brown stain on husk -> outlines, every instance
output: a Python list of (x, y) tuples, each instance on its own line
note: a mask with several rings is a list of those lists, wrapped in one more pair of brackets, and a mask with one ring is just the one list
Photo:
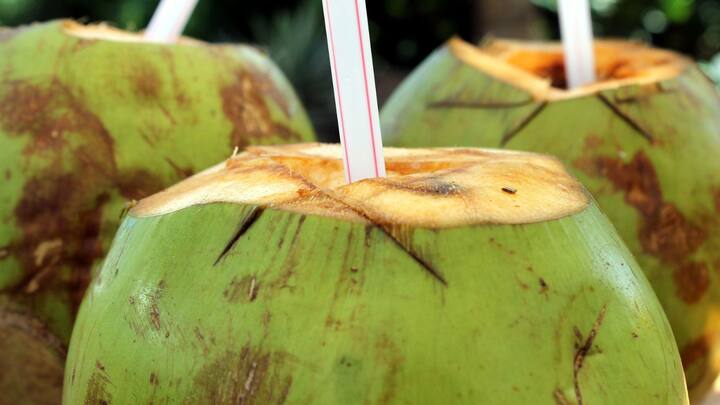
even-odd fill
[(83, 403), (85, 405), (107, 405), (112, 403), (112, 396), (108, 390), (107, 386), (111, 384), (111, 380), (107, 374), (104, 366), (97, 360), (95, 369), (89, 379), (85, 396)]
[[(98, 184), (89, 179), (85, 183), (77, 176), (70, 174), (32, 178), (26, 182), (19, 202), (14, 211), (16, 222), (22, 230), (23, 236), (11, 246), (10, 250), (19, 260), (25, 272), (25, 277), (20, 287), (20, 292), (30, 294), (48, 287), (67, 291), (74, 309), (78, 307), (85, 289), (89, 283), (90, 269), (95, 261), (103, 255), (101, 236), (102, 207), (109, 201), (109, 195), (104, 193), (97, 194), (92, 191), (107, 189), (110, 184), (100, 180)], [(38, 253), (44, 244), (59, 242), (60, 248), (52, 250), (39, 256)], [(96, 194), (93, 202), (92, 195)]]
[(144, 169), (139, 169), (117, 175), (114, 185), (123, 197), (129, 200), (139, 200), (159, 191), (165, 188), (167, 183)]
[(223, 101), (223, 112), (233, 126), (230, 137), (230, 148), (238, 147), (242, 149), (251, 144), (261, 143), (273, 137), (277, 137), (286, 142), (300, 142), (303, 138), (291, 129), (274, 121), (266, 99), (268, 95), (268, 87), (263, 80), (258, 81), (258, 74), (252, 74), (252, 70), (244, 70), (236, 72), (234, 81), (219, 90)]
[(673, 273), (673, 278), (675, 283), (677, 294), (682, 300), (688, 304), (694, 304), (701, 300), (708, 290), (710, 285), (710, 273), (705, 263), (689, 262), (678, 266)]
[[(24, 81), (6, 82), (4, 95), (0, 104), (0, 130), (9, 137), (24, 138), (28, 140), (23, 152), (26, 158), (43, 162), (44, 166), (25, 181), (19, 201), (14, 210), (15, 221), (20, 231), (7, 249), (9, 254), (17, 257), (24, 271), (24, 277), (20, 283), (6, 287), (21, 296), (51, 290), (59, 291), (67, 297), (75, 311), (89, 282), (91, 266), (102, 256), (103, 210), (115, 189), (127, 198), (138, 199), (163, 189), (164, 183), (146, 171), (120, 173), (116, 167), (114, 140), (102, 122), (71, 89), (55, 78), (42, 85)], [(50, 245), (57, 247), (49, 251), (43, 248)]]
[(264, 72), (253, 68), (249, 68), (248, 73), (252, 78), (256, 86), (260, 92), (268, 96), (283, 112), (285, 116), (289, 118), (291, 114), (289, 103), (282, 90), (281, 90), (268, 72)]
[(380, 404), (388, 404), (393, 403), (397, 392), (399, 383), (398, 378), (404, 362), (404, 358), (399, 347), (387, 334), (384, 333), (379, 336), (375, 343), (375, 351), (378, 362), (384, 366), (382, 381), (378, 383), (382, 386), (380, 397), (377, 402)]
[(258, 348), (245, 346), (239, 352), (229, 351), (203, 366), (194, 379), (196, 388), (193, 393), (185, 402), (186, 404), (205, 403), (211, 404), (228, 403), (247, 405), (281, 404), (285, 402), (292, 386), (292, 375), (286, 371), (291, 364), (291, 356), (281, 352), (266, 352)]
[(691, 263), (690, 258), (707, 239), (707, 233), (704, 229), (688, 220), (675, 205), (664, 200), (659, 181), (653, 163), (643, 150), (634, 155), (632, 160), (626, 163), (620, 159), (603, 156), (594, 158), (596, 171), (611, 181), (615, 188), (624, 192), (626, 202), (635, 208), (642, 217), (642, 222), (638, 231), (638, 238), (643, 250), (675, 268), (674, 279), (678, 296), (689, 305), (698, 302), (707, 291), (709, 286), (709, 279), (705, 264)]
[(144, 63), (139, 63), (137, 67), (131, 75), (130, 80), (133, 89), (135, 93), (143, 98), (150, 99), (155, 99), (159, 97), (162, 86), (162, 82), (158, 73), (152, 66), (146, 62)]
[(69, 88), (56, 79), (45, 86), (36, 85), (25, 81), (14, 81), (5, 84), (7, 89), (0, 105), (0, 127), (10, 136), (30, 135), (33, 142), (23, 152), (29, 155), (37, 154), (47, 149), (57, 149), (67, 144), (65, 137), (71, 135), (80, 137), (88, 146), (92, 146), (90, 158), (94, 157), (99, 169), (109, 170), (104, 166), (114, 164), (113, 153), (114, 141), (98, 117), (85, 107)]
[(688, 388), (691, 389), (702, 382), (709, 369), (710, 363), (709, 354), (710, 356), (710, 349), (706, 337), (702, 336), (687, 344), (680, 349), (681, 360), (686, 374)]
[(237, 303), (241, 301), (250, 302), (254, 301), (256, 299), (260, 286), (255, 276), (248, 275), (241, 278), (233, 277), (228, 285), (223, 292), (223, 296), (229, 303)]

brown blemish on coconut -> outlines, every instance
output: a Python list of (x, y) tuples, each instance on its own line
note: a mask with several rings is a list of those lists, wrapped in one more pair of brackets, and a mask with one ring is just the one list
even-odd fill
[(267, 95), (283, 112), (288, 119), (291, 113), (288, 101), (283, 92), (277, 85), (277, 84), (272, 78), (270, 72), (263, 72), (257, 69), (249, 68), (248, 71), (257, 87), (261, 93)]
[(178, 75), (175, 57), (173, 52), (168, 47), (162, 47), (158, 50), (165, 60), (165, 67), (169, 68), (170, 76), (172, 81), (171, 86), (174, 92), (174, 97), (178, 106), (189, 107), (192, 102), (185, 92), (185, 88), (182, 81)]
[(165, 282), (161, 280), (151, 294), (148, 294), (147, 296), (150, 306), (149, 319), (151, 328), (157, 331), (159, 331), (161, 327), (161, 314), (159, 306), (159, 301), (163, 293), (165, 286)]
[(720, 188), (715, 188), (712, 192), (714, 202), (714, 206), (715, 210), (719, 215), (720, 213)]
[(76, 152), (90, 153), (78, 158), (89, 158), (106, 171), (115, 162), (112, 158), (113, 150), (113, 140), (101, 121), (78, 100), (69, 89), (55, 79), (50, 85), (43, 87), (22, 81), (10, 82), (8, 91), (0, 104), (0, 126), (11, 136), (31, 135), (33, 143), (25, 149), (25, 154), (37, 154), (49, 148), (59, 148), (65, 144), (64, 135), (70, 132), (83, 139), (90, 150), (76, 150)]
[(208, 355), (210, 351), (210, 346), (209, 348), (208, 342), (203, 332), (199, 326), (195, 326), (193, 329), (194, 334), (197, 341), (204, 355)]
[[(33, 293), (48, 285), (69, 291), (74, 307), (78, 306), (89, 280), (89, 271), (92, 265), (103, 253), (100, 238), (102, 209), (109, 199), (108, 194), (97, 194), (93, 202), (91, 191), (85, 189), (88, 185), (95, 189), (103, 189), (108, 184), (89, 184), (69, 174), (52, 177), (33, 178), (26, 182), (21, 198), (14, 212), (17, 224), (23, 231), (23, 237), (11, 246), (10, 250), (19, 260), (26, 274), (20, 288), (23, 293)], [(42, 249), (49, 246), (60, 246), (61, 248)], [(89, 194), (81, 198), (76, 197), (84, 193)], [(67, 269), (70, 274), (62, 274)]]
[(157, 98), (159, 96), (162, 85), (160, 78), (156, 70), (147, 64), (140, 64), (136, 70), (131, 75), (130, 82), (135, 93), (144, 98), (151, 99)]
[(585, 173), (592, 176), (598, 176), (600, 173), (600, 168), (596, 160), (596, 155), (600, 147), (603, 146), (604, 142), (603, 138), (596, 134), (590, 134), (584, 140), (582, 155), (573, 162), (573, 166), (579, 169)]
[(151, 385), (156, 386), (160, 385), (159, 384), (159, 379), (157, 374), (153, 372), (150, 375), (149, 381)]
[(688, 304), (693, 304), (699, 301), (705, 294), (708, 290), (710, 285), (710, 276), (706, 263), (688, 262), (676, 268), (673, 273), (673, 278), (675, 283), (677, 294), (680, 298)]
[(643, 218), (644, 222), (639, 231), (639, 239), (644, 249), (649, 253), (669, 262), (682, 261), (697, 250), (707, 237), (705, 231), (686, 220), (683, 215), (675, 205), (663, 201), (662, 193), (653, 164), (643, 151), (638, 151), (630, 163), (625, 163), (619, 159), (604, 157), (597, 158), (596, 164), (601, 174), (608, 178), (616, 188), (625, 192), (625, 201), (636, 208)]
[(285, 402), (292, 386), (293, 379), (287, 368), (291, 365), (291, 357), (287, 354), (279, 352), (265, 352), (259, 349), (245, 346), (240, 352), (228, 352), (202, 367), (194, 379), (197, 390), (184, 402), (189, 404), (204, 403), (212, 404), (229, 403), (246, 405), (257, 404), (281, 404)]
[(161, 326), (160, 321), (160, 312), (157, 303), (153, 303), (151, 306), (150, 315), (150, 324), (154, 330), (159, 330)]
[(139, 200), (148, 196), (158, 191), (163, 189), (166, 183), (159, 178), (154, 176), (144, 169), (119, 174), (115, 183), (118, 190), (125, 199), (132, 200)]
[(34, 143), (25, 150), (26, 154), (38, 150), (38, 151), (49, 148), (57, 148), (64, 144), (63, 136), (69, 122), (65, 120), (43, 118), (48, 112), (52, 98), (51, 92), (20, 82), (10, 84), (6, 95), (0, 104), (0, 123), (5, 131), (10, 135), (32, 134)]
[(246, 71), (241, 71), (236, 74), (236, 81), (221, 89), (220, 93), (223, 101), (223, 112), (233, 125), (230, 138), (231, 142), (230, 148), (238, 147), (243, 148), (252, 143), (259, 143), (271, 137), (277, 137), (285, 141), (301, 141), (301, 137), (291, 129), (273, 121), (272, 114), (265, 100), (264, 85), (258, 82), (256, 76)]
[(381, 334), (376, 342), (375, 346), (378, 359), (385, 369), (383, 379), (381, 383), (382, 387), (381, 395), (378, 401), (379, 404), (387, 404), (392, 403), (398, 387), (398, 375), (404, 362), (401, 351), (398, 347), (386, 334)]
[(561, 389), (556, 389), (553, 393), (553, 397), (557, 405), (570, 405), (570, 401), (568, 400), (564, 394)]
[[(53, 289), (69, 292), (72, 305), (77, 308), (89, 281), (89, 272), (94, 262), (103, 255), (100, 238), (102, 230), (102, 210), (109, 200), (111, 190), (117, 188), (125, 198), (138, 199), (162, 189), (163, 183), (146, 172), (118, 173), (115, 163), (113, 138), (98, 117), (83, 105), (68, 88), (55, 79), (49, 85), (41, 86), (22, 81), (12, 82), (0, 106), (0, 128), (10, 136), (29, 138), (24, 153), (45, 162), (45, 168), (26, 181), (19, 202), (14, 212), (16, 222), (23, 235), (8, 246), (8, 252), (18, 258), (26, 276), (18, 285), (12, 286), (16, 292), (27, 294)], [(73, 143), (65, 141), (68, 134), (72, 136)]]
[(242, 300), (249, 302), (253, 302), (257, 297), (259, 291), (260, 285), (255, 276), (248, 275), (239, 279), (234, 276), (226, 288), (223, 292), (223, 297), (231, 303), (236, 303)]
[(682, 364), (686, 374), (688, 389), (692, 388), (703, 381), (705, 375), (708, 370), (710, 350), (706, 338), (703, 336), (685, 345), (680, 351)]
[(687, 221), (678, 208), (671, 204), (664, 203), (656, 214), (641, 231), (640, 235), (643, 246), (648, 252), (667, 261), (678, 261), (686, 258), (697, 250), (705, 240), (707, 236), (704, 230)]
[(161, 280), (156, 287), (152, 290), (135, 297), (132, 296), (128, 297), (128, 303), (130, 307), (124, 318), (131, 330), (139, 337), (144, 339), (148, 334), (158, 336), (162, 335), (163, 330), (165, 338), (169, 337), (169, 329), (167, 325), (163, 328), (162, 313), (160, 305), (160, 301), (165, 287), (165, 282)]
[(594, 168), (587, 172), (592, 175), (597, 173), (609, 179), (616, 189), (623, 191), (625, 195), (625, 201), (638, 211), (643, 220), (638, 232), (638, 238), (644, 251), (659, 258), (664, 262), (672, 264), (675, 268), (673, 276), (679, 297), (689, 304), (697, 302), (707, 291), (710, 282), (706, 265), (690, 262), (689, 257), (697, 251), (707, 238), (707, 234), (705, 230), (687, 220), (683, 214), (675, 205), (664, 201), (657, 175), (651, 160), (643, 151), (638, 151), (630, 162), (626, 163), (619, 159), (607, 157), (598, 157), (594, 159)]
[(109, 377), (106, 372), (105, 367), (98, 361), (94, 370), (88, 382), (87, 389), (83, 403), (89, 405), (107, 405), (112, 403), (112, 396), (109, 392), (107, 387), (111, 382)]

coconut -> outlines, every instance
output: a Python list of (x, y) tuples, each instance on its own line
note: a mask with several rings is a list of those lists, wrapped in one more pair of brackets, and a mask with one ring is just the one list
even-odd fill
[[(75, 314), (90, 277), (91, 270), (107, 249), (117, 228), (125, 202), (152, 194), (230, 155), (235, 146), (309, 140), (313, 131), (296, 95), (277, 68), (263, 53), (249, 46), (211, 45), (186, 38), (173, 45), (145, 43), (140, 36), (102, 26), (84, 26), (69, 20), (0, 30), (0, 179), (0, 312), (0, 347), (32, 339), (30, 344), (12, 346), (13, 354), (3, 349), (0, 358), (0, 388), (7, 403), (28, 403), (30, 395), (40, 395), (35, 388), (28, 390), (16, 382), (34, 379), (25, 371), (43, 380), (52, 397), (59, 402), (62, 374), (49, 375), (51, 370), (61, 370)], [(45, 365), (39, 374), (31, 370), (37, 361)]]
[(141, 202), (125, 218), (103, 267), (86, 294), (71, 341), (65, 379), (64, 403), (330, 403), (334, 404), (415, 403), (496, 403), (511, 404), (630, 403), (677, 404), (688, 402), (680, 360), (668, 322), (642, 271), (590, 196), (556, 159), (530, 153), (475, 149), (385, 149), (389, 177), (345, 184), (338, 145), (307, 144), (282, 147), (256, 147)]
[(624, 41), (596, 41), (597, 83), (574, 90), (566, 90), (561, 45), (493, 40), (478, 48), (455, 38), (428, 58), (400, 87), (385, 106), (382, 116), (387, 143), (400, 146), (431, 146), (446, 145), (506, 147), (552, 154), (560, 158), (594, 195), (644, 269), (666, 311), (682, 354), (691, 396), (699, 398), (710, 386), (720, 366), (711, 360), (718, 343), (718, 322), (714, 314), (719, 309), (720, 235), (720, 159), (720, 98), (714, 86), (691, 61), (675, 53)]

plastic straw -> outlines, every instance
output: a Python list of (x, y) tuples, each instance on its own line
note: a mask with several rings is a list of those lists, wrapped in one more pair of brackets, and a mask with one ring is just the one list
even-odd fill
[(145, 32), (145, 39), (153, 42), (170, 43), (175, 43), (182, 33), (198, 1), (199, 0), (162, 0), (156, 10)]
[(346, 180), (350, 183), (365, 179), (385, 176), (385, 166), (383, 158), (382, 143), (377, 99), (365, 0), (323, 0), (324, 13), (339, 128), (344, 160)]
[(593, 47), (593, 37), (589, 0), (559, 0), (560, 25), (564, 49), (565, 66), (568, 85), (570, 89), (576, 88), (596, 81), (595, 70), (595, 61)]

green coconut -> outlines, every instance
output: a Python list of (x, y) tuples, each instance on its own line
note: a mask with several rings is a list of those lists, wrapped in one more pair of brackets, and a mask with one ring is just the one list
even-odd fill
[(669, 324), (647, 280), (613, 228), (579, 183), (553, 158), (528, 153), (473, 149), (385, 149), (389, 177), (345, 185), (339, 146), (310, 144), (287, 147), (257, 147), (142, 201), (127, 214), (104, 265), (83, 301), (71, 342), (65, 376), (64, 403), (312, 404), (606, 404), (629, 403), (682, 404), (688, 402), (681, 362)]
[(710, 388), (719, 366), (712, 356), (718, 346), (720, 287), (720, 151), (720, 97), (717, 90), (692, 62), (674, 53), (623, 41), (601, 41), (596, 43), (598, 83), (575, 90), (566, 90), (561, 45), (500, 41), (492, 41), (479, 48), (455, 38), (433, 54), (403, 83), (384, 108), (382, 115), (386, 143), (398, 146), (469, 146), (504, 147), (557, 155), (592, 193), (640, 263), (666, 311), (679, 345), (692, 397), (699, 397)]
[[(67, 20), (0, 31), (0, 223), (0, 391), (7, 403), (35, 403), (27, 397), (13, 397), (13, 393), (42, 396), (34, 387), (40, 379), (47, 388), (47, 397), (59, 400), (63, 374), (49, 371), (61, 369), (76, 310), (91, 276), (91, 270), (108, 249), (126, 201), (150, 195), (228, 156), (236, 146), (306, 140), (313, 138), (311, 125), (290, 85), (265, 54), (249, 46), (211, 45), (185, 38), (173, 45), (145, 43), (140, 36), (101, 26), (84, 26)], [(40, 362), (45, 367), (26, 366)], [(24, 342), (14, 347), (9, 342)]]

